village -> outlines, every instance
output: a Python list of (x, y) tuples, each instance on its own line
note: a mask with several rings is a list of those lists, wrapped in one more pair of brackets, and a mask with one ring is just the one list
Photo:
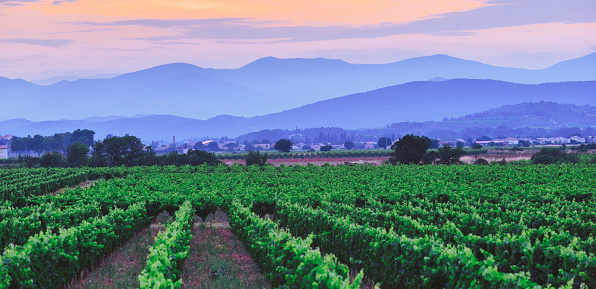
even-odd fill
[[(252, 150), (268, 151), (275, 150), (273, 147), (275, 142), (267, 140), (247, 142), (240, 143), (237, 141), (224, 138), (217, 140), (193, 141), (186, 141), (177, 142), (174, 136), (171, 143), (160, 143), (156, 141), (148, 142), (142, 141), (146, 145), (145, 150), (152, 150), (159, 155), (171, 153), (175, 151), (180, 154), (186, 154), (189, 149), (197, 149), (215, 153), (244, 152)], [(475, 144), (485, 147), (520, 147), (543, 146), (577, 145), (596, 142), (596, 136), (588, 136), (584, 137), (576, 136), (565, 137), (557, 136), (558, 137), (540, 138), (512, 138), (514, 137), (492, 139), (488, 140), (484, 137), (475, 139), (437, 140), (436, 145), (441, 146), (448, 144), (452, 147), (471, 147)], [(292, 151), (301, 152), (333, 150), (369, 150), (382, 148), (389, 148), (394, 139), (385, 147), (383, 145), (379, 146), (378, 141), (369, 141), (355, 142), (347, 141), (343, 143), (308, 143), (300, 142), (292, 144)], [(13, 136), (11, 135), (2, 135), (0, 138), (0, 159), (5, 159), (18, 157), (19, 153), (11, 151), (10, 146)]]

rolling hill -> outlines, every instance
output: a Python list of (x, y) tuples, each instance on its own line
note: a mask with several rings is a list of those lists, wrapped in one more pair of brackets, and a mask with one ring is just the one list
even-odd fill
[(23, 80), (0, 78), (0, 100), (11, 109), (3, 112), (3, 119), (24, 118), (38, 121), (52, 119), (81, 119), (98, 115), (133, 115), (142, 114), (175, 115), (191, 118), (206, 119), (222, 114), (246, 116), (264, 115), (342, 96), (415, 81), (423, 81), (431, 79), (490, 79), (525, 84), (535, 84), (549, 82), (580, 81), (596, 80), (596, 53), (576, 59), (565, 61), (544, 69), (534, 70), (500, 67), (443, 55), (419, 57), (388, 64), (351, 64), (344, 61), (320, 58), (314, 59), (280, 59), (272, 57), (262, 58), (237, 69), (210, 69), (182, 63), (167, 64), (106, 79), (81, 79), (73, 81), (65, 81), (46, 86), (36, 85)]
[[(550, 128), (565, 124), (579, 127), (596, 126), (593, 112), (584, 109), (584, 105), (596, 106), (596, 81), (553, 83), (530, 85), (488, 80), (453, 79), (455, 80), (413, 82), (322, 101), (285, 111), (254, 117), (242, 117), (223, 115), (203, 120), (167, 115), (157, 115), (130, 117), (111, 117), (76, 120), (33, 122), (21, 119), (16, 119), (0, 122), (0, 134), (27, 135), (41, 134), (45, 135), (85, 128), (95, 130), (99, 139), (108, 134), (120, 135), (129, 134), (138, 136), (145, 140), (170, 140), (174, 135), (179, 139), (205, 137), (237, 136), (266, 129), (284, 129), (330, 127), (338, 127), (349, 130), (379, 128), (371, 131), (384, 131), (392, 122), (402, 126), (390, 125), (395, 132), (415, 129), (429, 131), (435, 129), (458, 129), (471, 126), (497, 126), (501, 125)], [(579, 109), (557, 112), (554, 107), (508, 109), (510, 116), (498, 111), (493, 113), (490, 109), (525, 102), (543, 102), (574, 103)], [(531, 116), (542, 111), (543, 117)], [(476, 113), (486, 111), (480, 117)]]

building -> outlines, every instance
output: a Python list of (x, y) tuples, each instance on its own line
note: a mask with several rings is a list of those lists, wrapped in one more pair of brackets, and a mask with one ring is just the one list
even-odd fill
[(8, 145), (0, 145), (0, 159), (7, 159), (8, 157)]
[(271, 144), (254, 144), (253, 147), (258, 150), (259, 149), (265, 150), (269, 150), (271, 146)]

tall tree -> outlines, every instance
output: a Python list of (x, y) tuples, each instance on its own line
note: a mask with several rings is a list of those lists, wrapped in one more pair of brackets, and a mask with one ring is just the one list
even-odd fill
[(209, 142), (207, 146), (207, 151), (218, 151), (220, 150), (219, 146), (216, 142), (212, 141), (214, 142)]
[(108, 165), (108, 156), (106, 152), (106, 147), (104, 143), (104, 142), (98, 140), (96, 141), (95, 141), (92, 147), (93, 148), (90, 165), (94, 167), (104, 167)]
[(380, 148), (386, 149), (386, 148), (391, 146), (392, 144), (392, 140), (390, 138), (386, 137), (382, 137), (380, 138), (379, 138), (377, 143)]
[(265, 165), (267, 161), (268, 155), (267, 153), (262, 154), (258, 151), (256, 151), (250, 150), (247, 155), (245, 159), (246, 162), (246, 166), (254, 165), (263, 166)]
[(274, 148), (280, 152), (290, 152), (291, 149), (293, 144), (290, 140), (284, 139), (280, 139), (275, 143)]
[(95, 132), (91, 130), (86, 129), (80, 130), (82, 129), (76, 129), (72, 134), (70, 138), (70, 143), (72, 143), (79, 142), (84, 144), (89, 147), (93, 145)]
[(32, 140), (30, 144), (30, 149), (37, 153), (39, 157), (46, 149), (45, 143), (45, 139), (43, 136), (39, 135), (35, 135)]
[(105, 151), (107, 155), (111, 158), (110, 163), (111, 166), (121, 166), (119, 165), (133, 166), (137, 164), (143, 155), (143, 150), (144, 146), (138, 138), (134, 136), (125, 136), (123, 137), (116, 137), (108, 138), (103, 141), (105, 145)]
[(391, 147), (393, 151), (389, 160), (390, 163), (395, 164), (399, 163), (406, 164), (420, 164), (429, 147), (430, 147), (431, 141), (428, 137), (424, 136), (416, 136), (409, 134), (396, 141)]
[(351, 141), (347, 140), (349, 141), (347, 141), (344, 143), (344, 147), (348, 150), (350, 150), (354, 148), (355, 146), (355, 144)]
[(463, 163), (460, 160), (461, 156), (465, 155), (465, 151), (460, 147), (453, 149), (450, 144), (446, 144), (444, 145), (438, 149), (439, 159), (436, 164), (443, 164), (450, 165), (455, 164), (459, 164)]
[(77, 167), (79, 166), (83, 166), (87, 164), (89, 148), (88, 146), (80, 142), (74, 142), (67, 147), (65, 152), (69, 165)]

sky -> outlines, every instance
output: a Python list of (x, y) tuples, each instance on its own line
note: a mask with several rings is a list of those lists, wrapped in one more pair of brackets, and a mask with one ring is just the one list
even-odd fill
[(326, 58), (341, 59), (351, 63), (389, 63), (413, 57), (440, 54), (501, 66), (535, 69), (545, 68), (560, 61), (580, 57), (596, 51), (596, 0), (298, 0), (175, 0), (0, 0), (0, 77), (36, 80), (65, 75), (88, 76), (107, 73), (126, 73), (168, 63), (183, 62), (210, 68), (237, 68), (267, 55), (282, 58)]

